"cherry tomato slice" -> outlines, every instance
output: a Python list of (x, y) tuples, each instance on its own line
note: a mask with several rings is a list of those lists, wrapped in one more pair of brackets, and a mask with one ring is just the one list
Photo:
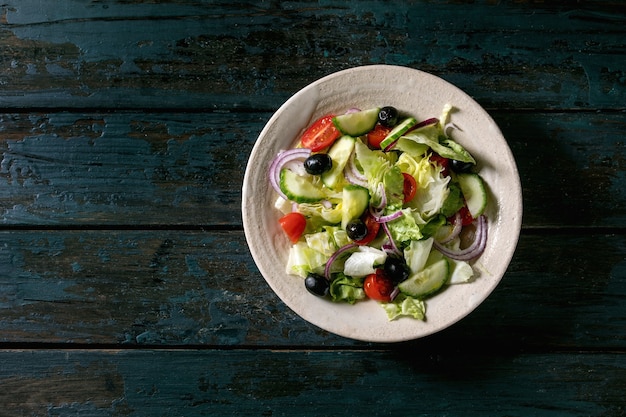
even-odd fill
[(332, 145), (334, 142), (341, 134), (332, 121), (334, 115), (326, 115), (315, 121), (304, 133), (301, 138), (301, 143), (303, 147), (310, 149), (314, 152), (320, 151)]
[(461, 216), (462, 226), (466, 226), (470, 224), (475, 220), (470, 213), (467, 207), (468, 206), (463, 205), (459, 211), (459, 212)]
[(439, 155), (435, 153), (434, 153), (430, 155), (430, 160), (435, 163), (443, 167), (442, 175), (444, 176), (448, 176), (450, 171), (449, 170), (449, 159), (446, 158)]
[(300, 238), (306, 227), (306, 218), (300, 213), (296, 212), (292, 212), (285, 215), (279, 219), (279, 223), (284, 231), (287, 235), (292, 243), (296, 243)]
[(380, 225), (368, 211), (362, 220), (367, 227), (368, 233), (363, 239), (354, 241), (357, 245), (366, 245), (376, 238), (380, 229)]
[(394, 283), (387, 277), (384, 274), (379, 268), (376, 272), (367, 276), (364, 281), (363, 288), (366, 295), (371, 299), (378, 301), (388, 302), (391, 301), (391, 295), (394, 289)]
[(404, 196), (403, 199), (403, 203), (407, 203), (411, 201), (415, 197), (417, 190), (417, 183), (414, 177), (407, 173), (403, 173), (404, 180), (403, 191)]
[(391, 127), (386, 127), (380, 124), (376, 124), (373, 130), (367, 134), (367, 141), (370, 148), (375, 149), (380, 149), (380, 144), (392, 129)]

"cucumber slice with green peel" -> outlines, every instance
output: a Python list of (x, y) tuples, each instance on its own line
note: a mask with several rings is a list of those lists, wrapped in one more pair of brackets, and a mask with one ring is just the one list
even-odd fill
[(460, 173), (456, 176), (460, 188), (465, 199), (468, 210), (474, 219), (478, 218), (483, 213), (487, 203), (487, 194), (483, 179), (478, 174), (472, 173)]
[(342, 228), (345, 229), (348, 223), (353, 220), (360, 217), (369, 206), (369, 198), (370, 200), (369, 192), (366, 188), (356, 185), (351, 184), (345, 186), (343, 190), (342, 205)]
[(417, 124), (417, 120), (413, 117), (408, 117), (395, 126), (381, 142), (379, 147), (384, 150), (395, 142), (402, 136), (412, 127)]
[(441, 289), (448, 279), (450, 272), (449, 262), (445, 257), (424, 268), (419, 272), (412, 275), (407, 279), (399, 284), (398, 288), (401, 293), (413, 297), (423, 299), (433, 294)]
[(378, 119), (378, 114), (380, 109), (379, 107), (345, 114), (334, 117), (333, 122), (343, 135), (361, 136), (373, 129)]
[(310, 203), (317, 202), (327, 197), (323, 189), (311, 182), (307, 177), (299, 175), (288, 169), (281, 169), (280, 176), (279, 185), (282, 192), (291, 200), (297, 203)]
[(343, 171), (352, 153), (355, 146), (355, 138), (346, 135), (339, 138), (329, 149), (328, 154), (332, 160), (332, 166), (330, 170), (325, 172), (321, 175), (321, 179), (324, 185), (333, 190), (340, 187), (345, 179)]

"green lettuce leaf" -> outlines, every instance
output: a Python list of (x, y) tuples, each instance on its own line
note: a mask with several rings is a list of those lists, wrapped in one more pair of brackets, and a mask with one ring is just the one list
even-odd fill
[(444, 201), (442, 205), (441, 212), (445, 217), (450, 217), (454, 215), (464, 204), (464, 199), (460, 188), (457, 183), (453, 182), (448, 183), (449, 193), (447, 197)]
[(286, 269), (286, 273), (300, 276), (305, 278), (309, 272), (319, 273), (323, 273), (324, 266), (330, 257), (311, 248), (304, 242), (299, 242), (290, 247)]
[(329, 292), (332, 300), (336, 302), (346, 302), (353, 304), (360, 300), (365, 299), (366, 297), (363, 287), (363, 278), (350, 277), (340, 272), (335, 279), (330, 284), (330, 290)]
[(387, 254), (382, 250), (366, 246), (360, 246), (357, 251), (353, 252), (344, 263), (344, 274), (348, 276), (359, 277), (363, 277), (376, 272), (375, 271), (376, 267), (382, 265), (385, 261)]
[(392, 321), (398, 318), (405, 316), (420, 320), (425, 320), (426, 307), (425, 303), (421, 300), (406, 296), (400, 293), (392, 302), (386, 303), (381, 303), (381, 305), (385, 311), (389, 320)]
[(387, 225), (392, 237), (396, 244), (400, 243), (404, 244), (414, 240), (420, 240), (423, 236), (415, 217), (412, 214), (410, 209), (403, 209), (403, 215), (397, 219), (388, 222)]

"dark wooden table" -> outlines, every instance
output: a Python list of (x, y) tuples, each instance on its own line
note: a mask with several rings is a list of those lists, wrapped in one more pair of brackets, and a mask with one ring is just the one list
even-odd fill
[[(329, 416), (333, 415), (442, 416), (625, 416), (626, 410), (626, 6), (621, 1), (399, 1), (327, 2), (163, 0), (6, 0), (0, 9), (0, 416)], [(313, 327), (286, 308), (263, 281), (246, 247), (241, 218), (241, 186), (248, 155), (268, 117), (292, 94), (321, 76), (350, 67), (378, 63), (402, 65), (433, 73), (465, 90), (484, 106), (500, 126), (518, 162), (524, 193), (523, 228), (516, 254), (500, 286), (474, 313), (441, 333), (415, 341), (390, 345), (350, 341)]]

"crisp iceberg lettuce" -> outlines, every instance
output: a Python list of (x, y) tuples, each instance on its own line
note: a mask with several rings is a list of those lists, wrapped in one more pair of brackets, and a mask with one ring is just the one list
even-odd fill
[(304, 278), (309, 272), (322, 273), (325, 265), (329, 258), (329, 257), (308, 246), (306, 242), (301, 241), (293, 245), (290, 249), (286, 269), (286, 273), (300, 276)]
[(382, 250), (366, 246), (360, 246), (358, 250), (352, 253), (344, 263), (344, 274), (349, 276), (358, 277), (363, 277), (376, 272), (376, 268), (384, 263), (387, 256), (387, 254)]
[(386, 224), (391, 236), (396, 243), (407, 243), (410, 241), (422, 239), (423, 236), (420, 229), (420, 225), (418, 223), (419, 218), (415, 217), (410, 209), (402, 209), (403, 215), (396, 219)]
[(431, 252), (434, 239), (429, 237), (428, 239), (411, 241), (410, 245), (404, 249), (404, 256), (407, 264), (412, 274), (418, 273), (420, 271), (424, 268)]
[(363, 289), (363, 279), (361, 278), (350, 277), (343, 274), (344, 273), (339, 273), (335, 279), (331, 283), (329, 292), (332, 300), (338, 302), (346, 302), (353, 304), (358, 301), (367, 298)]
[(417, 160), (408, 155), (403, 153), (398, 160), (398, 165), (403, 171), (408, 173), (414, 177), (418, 186), (416, 194), (413, 200), (407, 206), (416, 210), (422, 219), (427, 220), (440, 212), (450, 192), (448, 185), (450, 181), (451, 177), (442, 175), (442, 167), (436, 164), (431, 163), (428, 157)]
[(401, 317), (411, 317), (418, 320), (425, 320), (426, 306), (422, 300), (400, 294), (391, 302), (385, 303), (381, 303), (381, 305), (385, 311), (389, 320), (391, 321)]

